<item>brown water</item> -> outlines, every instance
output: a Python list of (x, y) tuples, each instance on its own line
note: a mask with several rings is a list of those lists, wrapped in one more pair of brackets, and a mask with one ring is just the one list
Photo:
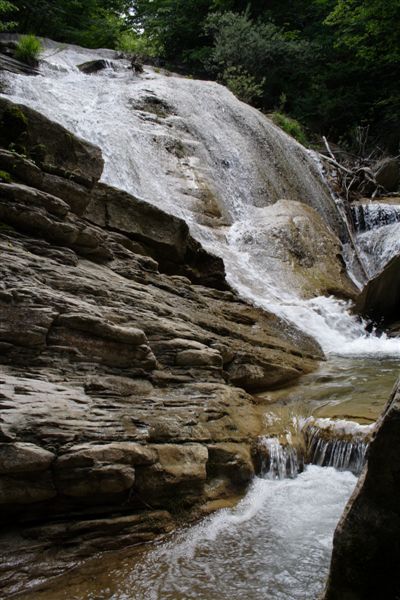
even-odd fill
[(327, 361), (321, 363), (319, 369), (314, 372), (304, 376), (290, 387), (261, 394), (256, 398), (260, 403), (268, 405), (266, 413), (284, 411), (302, 416), (328, 417), (334, 419), (345, 419), (363, 423), (372, 423), (378, 418), (390, 396), (391, 391), (400, 372), (400, 359), (364, 357), (360, 358), (333, 356)]

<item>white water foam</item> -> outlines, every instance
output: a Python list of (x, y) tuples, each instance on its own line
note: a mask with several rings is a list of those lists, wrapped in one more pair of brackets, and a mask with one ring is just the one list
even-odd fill
[[(350, 313), (350, 305), (332, 298), (322, 297), (306, 300), (300, 298), (289, 277), (281, 278), (277, 261), (265, 256), (263, 235), (257, 236), (259, 211), (283, 198), (303, 201), (317, 210), (337, 233), (343, 228), (343, 220), (318, 171), (318, 166), (308, 152), (254, 109), (238, 101), (229, 91), (215, 83), (195, 81), (175, 76), (167, 76), (148, 69), (143, 77), (133, 77), (126, 61), (114, 60), (113, 66), (92, 77), (82, 74), (75, 66), (92, 58), (116, 59), (114, 52), (86, 50), (47, 44), (41, 76), (31, 77), (7, 74), (8, 95), (15, 101), (28, 105), (101, 147), (105, 161), (104, 180), (185, 219), (194, 235), (206, 248), (224, 259), (229, 282), (242, 296), (260, 307), (273, 311), (315, 337), (326, 352), (347, 355), (400, 355), (400, 341), (366, 333), (365, 324)], [(246, 242), (243, 231), (253, 232)]]
[(251, 600), (316, 600), (322, 589), (327, 573), (331, 550), (333, 530), (357, 480), (350, 472), (339, 472), (331, 468), (310, 466), (295, 479), (256, 479), (245, 497), (235, 510), (223, 510), (151, 551), (135, 567), (128, 563), (118, 572), (111, 574), (114, 592), (107, 597), (113, 600), (229, 600), (243, 598)]

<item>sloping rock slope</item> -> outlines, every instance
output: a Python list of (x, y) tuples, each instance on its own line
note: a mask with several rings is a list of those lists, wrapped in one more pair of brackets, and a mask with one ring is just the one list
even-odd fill
[(398, 567), (400, 559), (400, 454), (399, 450), (400, 430), (400, 379), (384, 412), (378, 423), (368, 454), (368, 462), (335, 532), (333, 553), (329, 578), (324, 600), (395, 600), (400, 597), (400, 580), (398, 574)]
[[(0, 255), (0, 519), (3, 531), (0, 542), (0, 589), (5, 593), (22, 589), (34, 570), (38, 553), (57, 548), (63, 555), (63, 568), (77, 557), (122, 545), (144, 542), (172, 528), (182, 511), (236, 494), (254, 475), (251, 444), (263, 427), (249, 391), (276, 386), (313, 369), (322, 352), (315, 342), (292, 326), (241, 301), (226, 285), (222, 260), (206, 253), (191, 237), (185, 222), (99, 181), (103, 165), (100, 151), (36, 112), (1, 99), (0, 104)], [(40, 577), (57, 572), (61, 565), (47, 560)]]

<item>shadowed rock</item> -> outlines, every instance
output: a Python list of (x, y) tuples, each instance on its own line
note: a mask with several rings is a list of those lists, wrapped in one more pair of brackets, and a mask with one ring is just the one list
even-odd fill
[(336, 529), (330, 573), (324, 600), (376, 600), (381, 598), (387, 600), (396, 600), (400, 595), (400, 583), (398, 575), (398, 567), (400, 559), (400, 507), (399, 503), (400, 491), (400, 386), (398, 382), (383, 415), (378, 422), (373, 439), (369, 448), (367, 465)]
[(358, 298), (356, 304), (356, 311), (378, 323), (389, 324), (400, 319), (400, 256), (394, 256), (380, 273), (370, 280), (365, 286)]
[(113, 64), (109, 61), (104, 59), (99, 59), (90, 61), (77, 65), (78, 69), (82, 72), (86, 74), (93, 74), (110, 67)]
[(34, 159), (45, 171), (70, 178), (89, 187), (100, 178), (104, 165), (100, 150), (95, 146), (71, 134), (62, 126), (52, 122), (38, 112), (23, 105), (16, 104), (4, 98), (0, 98), (0, 145), (5, 149), (11, 149)]

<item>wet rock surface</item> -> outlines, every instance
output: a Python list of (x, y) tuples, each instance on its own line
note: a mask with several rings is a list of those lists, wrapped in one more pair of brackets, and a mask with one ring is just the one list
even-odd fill
[(315, 209), (301, 202), (286, 199), (277, 201), (274, 205), (258, 209), (258, 219), (256, 224), (241, 231), (238, 237), (239, 246), (245, 251), (248, 244), (259, 243), (261, 248), (256, 258), (260, 265), (264, 263), (269, 265), (270, 272), (277, 278), (283, 281), (282, 285), (287, 287), (288, 291), (295, 289), (305, 298), (331, 294), (344, 298), (355, 298), (359, 291), (347, 274), (345, 265), (341, 252), (341, 244), (338, 237), (332, 232)]
[[(13, 182), (0, 184), (0, 497), (2, 522), (0, 588), (4, 594), (23, 589), (38, 564), (38, 552), (46, 561), (41, 577), (51, 576), (92, 552), (147, 541), (172, 528), (176, 517), (191, 508), (238, 493), (255, 472), (250, 449), (262, 426), (250, 391), (282, 384), (312, 370), (323, 354), (316, 343), (293, 326), (240, 300), (226, 285), (222, 261), (206, 253), (190, 235), (184, 222), (117, 190), (96, 182), (102, 170), (102, 158), (97, 148), (70, 135), (68, 154), (64, 154), (67, 131), (36, 113), (20, 107), (28, 153), (23, 157), (7, 145), (0, 153), (0, 167), (10, 173)], [(46, 156), (52, 156), (58, 168), (48, 169), (49, 162), (26, 158), (39, 139), (52, 140)], [(2, 100), (1, 115), (14, 107)]]
[(400, 528), (400, 513), (398, 500), (400, 492), (399, 432), (400, 428), (400, 387), (398, 382), (384, 413), (378, 423), (368, 454), (368, 462), (335, 532), (333, 553), (329, 578), (324, 600), (367, 600), (381, 598), (394, 600), (400, 596), (400, 586), (397, 572), (400, 556), (399, 544)]

